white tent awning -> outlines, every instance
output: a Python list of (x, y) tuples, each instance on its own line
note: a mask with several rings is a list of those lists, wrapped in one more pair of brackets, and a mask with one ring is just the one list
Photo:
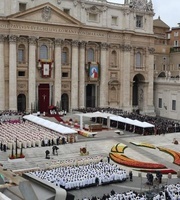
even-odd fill
[(27, 115), (23, 116), (23, 118), (37, 124), (47, 128), (55, 131), (62, 134), (73, 134), (77, 133), (77, 131), (73, 129), (67, 127), (45, 119), (32, 115)]

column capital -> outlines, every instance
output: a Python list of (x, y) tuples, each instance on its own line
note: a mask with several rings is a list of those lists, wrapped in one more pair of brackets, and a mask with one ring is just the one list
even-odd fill
[(1, 34), (0, 37), (0, 42), (4, 42), (6, 36)]
[(37, 39), (36, 37), (32, 36), (30, 37), (29, 38), (29, 44), (36, 45)]
[(154, 54), (155, 50), (156, 49), (150, 47), (148, 48), (149, 54)]
[(72, 42), (72, 46), (77, 47), (78, 47), (79, 43), (79, 41), (77, 40), (73, 40)]
[(87, 43), (86, 41), (81, 41), (80, 44), (80, 48), (85, 48), (85, 47)]
[(126, 44), (121, 46), (123, 51), (129, 51), (130, 52), (132, 48), (132, 46), (128, 44), (127, 46)]
[(101, 43), (101, 49), (106, 50), (108, 49), (108, 44), (106, 43)]
[(9, 42), (16, 43), (17, 39), (17, 36), (15, 35), (9, 35)]
[(62, 45), (63, 41), (63, 40), (58, 38), (56, 39), (55, 40), (55, 46), (58, 47)]

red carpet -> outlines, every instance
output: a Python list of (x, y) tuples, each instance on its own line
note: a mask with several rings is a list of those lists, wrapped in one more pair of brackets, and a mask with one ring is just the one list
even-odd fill
[(46, 114), (47, 117), (54, 117), (57, 121), (62, 122), (64, 122), (62, 118), (61, 119), (60, 115), (56, 114)]

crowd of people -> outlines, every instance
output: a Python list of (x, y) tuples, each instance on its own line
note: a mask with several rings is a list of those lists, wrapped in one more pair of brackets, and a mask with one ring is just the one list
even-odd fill
[[(166, 119), (161, 117), (155, 116), (142, 115), (138, 112), (131, 112), (123, 111), (122, 109), (110, 108), (111, 107), (106, 108), (102, 108), (98, 107), (99, 108), (88, 108), (76, 109), (75, 111), (81, 112), (83, 113), (92, 112), (96, 112), (96, 111), (109, 113), (126, 118), (129, 118), (133, 120), (138, 120), (142, 122), (146, 122), (151, 124), (155, 126), (154, 128), (147, 128), (144, 130), (141, 128), (137, 126), (138, 127), (134, 127), (131, 125), (126, 124), (118, 122), (112, 121), (111, 122), (111, 126), (117, 127), (117, 128), (131, 132), (134, 132), (146, 135), (147, 134), (153, 134), (158, 135), (168, 133), (179, 132), (180, 130), (180, 123), (177, 121), (172, 120), (170, 119)], [(104, 120), (104, 123), (106, 123), (106, 120)]]
[(52, 169), (44, 170), (40, 171), (40, 170), (32, 172), (29, 172), (29, 174), (37, 176), (37, 177), (52, 183), (67, 190), (76, 189), (92, 186), (102, 185), (107, 184), (118, 182), (122, 182), (126, 180), (127, 178), (127, 173), (124, 169), (120, 169), (120, 167), (115, 164), (111, 163), (105, 162), (101, 160), (102, 161), (100, 161), (96, 163), (91, 163), (83, 165), (63, 166)]
[(161, 190), (158, 192), (153, 194), (155, 195), (150, 197), (149, 196), (148, 194), (144, 192), (145, 193), (137, 193), (136, 191), (130, 190), (126, 192), (121, 193), (117, 192), (116, 192), (113, 190), (109, 192), (111, 193), (105, 194), (101, 197), (99, 197), (93, 196), (89, 198), (90, 197), (85, 197), (81, 200), (146, 200), (150, 199), (155, 200), (179, 200), (180, 198), (180, 183), (176, 183), (178, 184), (171, 184), (163, 186)]

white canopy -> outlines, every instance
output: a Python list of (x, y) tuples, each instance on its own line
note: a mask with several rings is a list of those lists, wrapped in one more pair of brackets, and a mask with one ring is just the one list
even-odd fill
[(88, 118), (97, 117), (106, 118), (112, 116), (116, 116), (110, 113), (101, 112), (97, 111), (98, 112), (83, 113), (75, 114), (77, 115), (85, 117), (90, 117)]
[(133, 120), (129, 118), (125, 118), (121, 116), (114, 115), (110, 113), (107, 113), (103, 112), (103, 113), (98, 111), (98, 112), (89, 113), (85, 113), (75, 114), (83, 117), (90, 117), (90, 118), (94, 117), (98, 117), (105, 118), (110, 117), (110, 120), (112, 120), (120, 122), (127, 124), (133, 125), (136, 126), (143, 128), (147, 128), (154, 127), (154, 125), (146, 122), (142, 122), (138, 120)]
[(76, 131), (75, 130), (62, 125), (58, 124), (54, 122), (52, 122), (48, 120), (46, 120), (42, 118), (32, 115), (27, 115), (23, 116), (23, 118), (37, 124), (47, 128), (55, 131), (62, 134), (74, 134), (78, 132)]
[(133, 120), (129, 118), (125, 118), (120, 116), (114, 116), (116, 117), (112, 116), (114, 117), (110, 117), (110, 120), (112, 120), (120, 122), (127, 124), (133, 125), (136, 126), (143, 128), (147, 128), (154, 127), (154, 125), (147, 122), (142, 122), (138, 120)]

